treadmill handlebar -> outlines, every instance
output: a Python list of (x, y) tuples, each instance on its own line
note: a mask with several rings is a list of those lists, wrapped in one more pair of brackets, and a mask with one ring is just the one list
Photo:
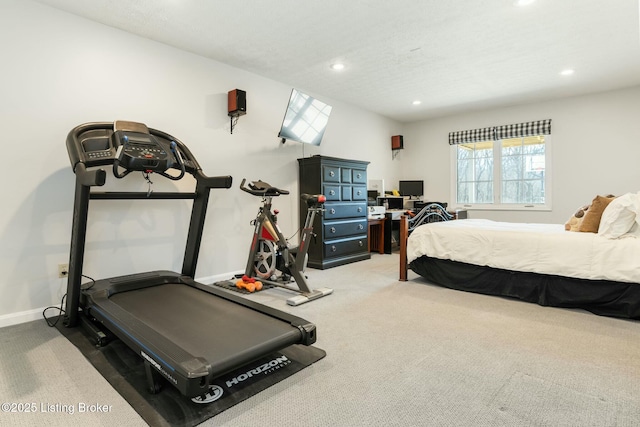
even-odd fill
[(209, 177), (205, 175), (202, 171), (198, 171), (199, 175), (197, 179), (203, 183), (205, 187), (210, 188), (224, 188), (226, 189), (231, 188), (233, 180), (231, 176), (223, 176)]
[(87, 169), (84, 163), (78, 163), (75, 169), (75, 173), (79, 182), (84, 186), (103, 186), (106, 181), (106, 171), (103, 169), (91, 170), (87, 170)]
[[(103, 186), (106, 182), (106, 172), (104, 169), (88, 170), (85, 165), (86, 164), (80, 162), (76, 166), (75, 173), (80, 184), (87, 187), (94, 186)], [(199, 179), (206, 188), (224, 188), (226, 189), (231, 188), (233, 180), (232, 176), (220, 176), (210, 177), (205, 175), (199, 170)]]

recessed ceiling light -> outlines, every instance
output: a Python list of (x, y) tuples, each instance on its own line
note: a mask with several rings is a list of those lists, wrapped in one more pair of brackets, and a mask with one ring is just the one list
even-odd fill
[(330, 68), (333, 70), (338, 71), (344, 70), (345, 66), (343, 63), (333, 63), (335, 64), (331, 64)]
[(420, 105), (421, 103), (421, 101), (420, 100), (416, 100), (411, 103), (414, 105)]
[(562, 71), (561, 70), (560, 75), (564, 76), (568, 76), (573, 75), (575, 71), (572, 69), (566, 69)]

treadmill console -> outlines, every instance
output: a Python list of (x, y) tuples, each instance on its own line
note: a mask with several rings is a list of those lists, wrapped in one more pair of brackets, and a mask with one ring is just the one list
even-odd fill
[[(190, 151), (176, 139), (170, 135), (154, 129), (149, 129), (145, 124), (127, 121), (116, 121), (114, 122), (103, 122), (87, 123), (74, 128), (68, 135), (66, 145), (72, 167), (75, 173), (77, 165), (81, 163), (87, 168), (114, 165), (127, 173), (133, 171), (156, 172), (173, 179), (177, 177), (167, 175), (166, 170), (173, 168), (182, 172), (185, 168), (191, 171), (199, 168)], [(123, 173), (118, 172), (118, 176), (123, 177)]]
[(148, 133), (135, 132), (124, 130), (116, 130), (112, 135), (112, 145), (118, 147), (116, 151), (116, 158), (120, 166), (130, 171), (147, 171), (163, 172), (173, 165), (172, 156), (157, 140), (154, 136)]
[(115, 158), (117, 146), (114, 146), (111, 138), (112, 130), (103, 128), (89, 128), (78, 134), (70, 134), (67, 140), (67, 148), (71, 163), (74, 170), (78, 163), (84, 163), (86, 167), (90, 167), (108, 165), (112, 164)]

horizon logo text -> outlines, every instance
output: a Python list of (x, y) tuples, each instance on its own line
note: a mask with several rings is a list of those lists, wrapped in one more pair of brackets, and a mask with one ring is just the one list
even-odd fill
[(230, 388), (256, 375), (261, 374), (268, 374), (287, 365), (291, 364), (291, 361), (285, 356), (283, 355), (272, 360), (246, 372), (226, 381), (227, 388)]

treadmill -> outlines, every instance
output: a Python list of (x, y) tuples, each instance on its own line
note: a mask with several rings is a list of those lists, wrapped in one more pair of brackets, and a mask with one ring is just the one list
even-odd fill
[[(207, 177), (192, 153), (180, 140), (166, 133), (135, 122), (116, 121), (84, 123), (71, 130), (65, 142), (76, 179), (66, 306), (64, 321), (66, 327), (84, 326), (91, 334), (91, 338), (97, 346), (106, 345), (114, 335), (143, 358), (148, 386), (151, 393), (159, 392), (164, 379), (189, 399), (206, 393), (215, 378), (253, 361), (294, 344), (311, 345), (316, 339), (315, 325), (305, 320), (276, 309), (251, 301), (231, 292), (196, 282), (194, 278), (209, 197), (211, 188), (231, 188), (231, 176)], [(181, 272), (154, 271), (97, 280), (82, 284), (83, 261), (90, 200), (132, 200), (193, 199), (193, 205)], [(194, 192), (97, 192), (90, 188), (105, 185), (107, 173), (101, 166), (111, 166), (114, 177), (120, 179), (137, 170), (147, 177), (152, 173), (177, 181), (188, 173), (196, 179)]]

